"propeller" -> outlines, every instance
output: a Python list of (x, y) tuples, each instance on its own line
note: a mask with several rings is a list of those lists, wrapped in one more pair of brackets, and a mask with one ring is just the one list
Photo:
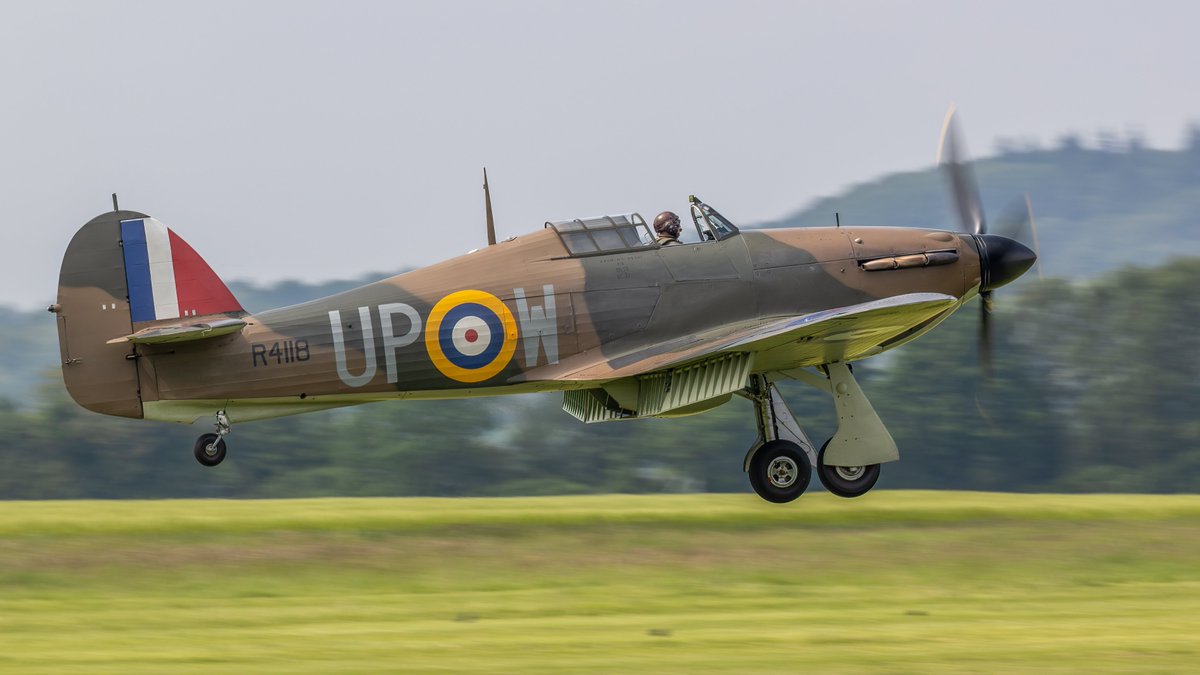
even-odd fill
[[(1022, 198), (1009, 205), (997, 220), (995, 228), (996, 233), (1019, 242), (1031, 248), (1036, 256), (1040, 257), (1040, 248), (1036, 223), (1029, 194), (1025, 193)], [(1042, 266), (1039, 262), (1035, 262), (1039, 280), (1044, 280)]]
[[(938, 162), (945, 174), (962, 231), (972, 235), (980, 260), (981, 285), (980, 290), (979, 358), (984, 373), (987, 377), (991, 372), (992, 337), (991, 317), (994, 308), (993, 293), (995, 289), (1019, 277), (1036, 261), (1037, 254), (1011, 236), (989, 233), (977, 183), (959, 130), (955, 108), (951, 106), (944, 120), (938, 152)], [(1026, 196), (1026, 217), (1017, 219), (1017, 230), (1022, 220), (1028, 223), (1036, 241), (1030, 202)], [(1007, 218), (1002, 224), (1007, 228), (1010, 222)]]
[(971, 166), (968, 162), (965, 146), (962, 140), (956, 117), (956, 109), (951, 106), (944, 121), (939, 144), (938, 161), (946, 175), (963, 231), (978, 235), (987, 233), (987, 227), (977, 183)]

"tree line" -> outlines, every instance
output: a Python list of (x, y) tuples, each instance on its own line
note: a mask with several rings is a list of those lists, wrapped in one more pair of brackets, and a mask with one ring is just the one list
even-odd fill
[[(749, 490), (740, 463), (755, 434), (749, 402), (738, 399), (712, 412), (686, 418), (583, 425), (559, 410), (557, 394), (487, 399), (385, 403), (234, 426), (228, 460), (212, 470), (200, 466), (191, 455), (192, 441), (207, 425), (186, 426), (108, 418), (82, 410), (67, 397), (57, 371), (47, 372), (28, 406), (0, 399), (0, 499), (74, 498), (273, 497), (352, 495), (521, 495), (574, 493)], [(880, 487), (1040, 491), (1193, 492), (1200, 483), (1200, 285), (1200, 258), (1188, 258), (1153, 268), (1124, 268), (1090, 283), (1032, 279), (998, 292), (992, 377), (983, 378), (976, 355), (978, 301), (973, 301), (932, 332), (888, 354), (858, 363), (859, 380), (900, 445), (903, 461), (885, 466)], [(832, 402), (823, 394), (796, 382), (781, 384), (792, 409), (818, 445), (835, 431)]]

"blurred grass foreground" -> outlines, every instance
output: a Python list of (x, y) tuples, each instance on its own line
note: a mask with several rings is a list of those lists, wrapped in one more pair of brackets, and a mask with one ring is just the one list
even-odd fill
[(882, 491), (853, 502), (814, 493), (783, 509), (748, 495), (614, 496), (481, 499), (337, 499), (257, 501), (97, 501), (0, 503), (0, 672), (226, 672), (848, 672), (1186, 671), (1200, 661), (1200, 496), (1050, 495)]

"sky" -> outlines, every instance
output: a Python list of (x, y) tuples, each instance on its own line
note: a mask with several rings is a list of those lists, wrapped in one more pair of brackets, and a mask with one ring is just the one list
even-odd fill
[(110, 193), (118, 192), (121, 207), (156, 216), (183, 237), (227, 280), (338, 279), (432, 263), (485, 244), (481, 168), (487, 165), (500, 238), (526, 233), (550, 221), (637, 210), (649, 219), (665, 208), (685, 214), (687, 196), (694, 193), (739, 224), (778, 219), (819, 198), (894, 171), (932, 166), (947, 106), (958, 105), (968, 147), (985, 156), (999, 137), (1030, 138), (1048, 145), (1064, 133), (1137, 132), (1153, 147), (1179, 147), (1187, 125), (1200, 119), (1200, 49), (1194, 41), (1200, 5), (1184, 2), (658, 2), (358, 2), (15, 2), (4, 4), (0, 29), (0, 206), (6, 213), (0, 306), (31, 308), (53, 303), (62, 253), (77, 227), (111, 207)]

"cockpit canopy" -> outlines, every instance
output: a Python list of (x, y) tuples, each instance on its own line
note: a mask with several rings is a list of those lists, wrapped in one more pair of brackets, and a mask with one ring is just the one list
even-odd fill
[(590, 255), (649, 248), (655, 247), (655, 237), (640, 214), (632, 213), (612, 216), (603, 216), (565, 221), (546, 222), (546, 227), (555, 229), (571, 256)]
[(693, 195), (688, 197), (693, 222), (702, 241), (723, 240), (738, 234), (738, 228), (711, 207), (703, 202)]
[[(554, 229), (572, 257), (587, 256), (656, 248), (656, 236), (641, 215), (634, 213), (560, 221), (546, 222), (545, 227)], [(723, 240), (738, 234), (738, 228), (709, 206), (693, 196), (689, 196), (689, 202), (692, 218), (700, 243)]]

